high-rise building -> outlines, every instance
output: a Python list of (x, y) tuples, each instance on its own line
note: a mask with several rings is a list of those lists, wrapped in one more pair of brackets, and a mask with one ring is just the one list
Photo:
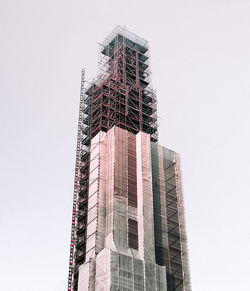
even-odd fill
[(148, 42), (118, 26), (101, 45), (99, 62), (100, 70), (98, 77), (84, 88), (84, 70), (82, 78), (76, 160), (69, 272), (68, 291), (108, 290), (191, 291), (181, 177), (180, 159), (178, 154), (157, 144), (158, 137), (157, 128), (156, 94), (151, 87), (149, 65)]

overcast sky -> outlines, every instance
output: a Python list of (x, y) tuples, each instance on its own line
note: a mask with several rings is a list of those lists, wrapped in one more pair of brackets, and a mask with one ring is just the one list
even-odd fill
[(73, 191), (73, 172), (75, 155), (81, 68), (85, 67), (88, 80), (96, 75), (98, 46), (117, 25), (125, 26), (129, 30), (148, 40), (150, 46), (153, 83), (158, 95), (159, 131), (160, 144), (181, 153), (192, 285), (194, 291), (221, 291), (250, 290), (249, 264), (250, 260), (249, 206), (250, 156), (250, 0), (201, 0), (127, 1), (33, 0), (2, 0), (0, 6), (0, 130), (1, 137), (0, 150), (1, 161), (0, 166), (1, 183), (0, 220), (1, 233), (0, 250), (0, 289), (6, 291), (66, 291)]

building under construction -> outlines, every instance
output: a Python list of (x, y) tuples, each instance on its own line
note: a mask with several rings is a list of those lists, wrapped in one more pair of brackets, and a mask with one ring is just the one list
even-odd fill
[(179, 155), (171, 150), (158, 145), (156, 93), (151, 87), (150, 76), (148, 42), (118, 26), (101, 45), (99, 59), (99, 76), (90, 83), (86, 84), (83, 70), (82, 75), (77, 144), (74, 190), (69, 268), (68, 291), (144, 290), (191, 291), (186, 234), (180, 163)]

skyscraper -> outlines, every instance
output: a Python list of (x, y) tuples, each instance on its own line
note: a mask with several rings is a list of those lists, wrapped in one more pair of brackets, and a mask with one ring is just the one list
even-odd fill
[(186, 234), (180, 163), (180, 159), (178, 154), (157, 144), (158, 137), (157, 126), (156, 95), (150, 84), (148, 42), (118, 26), (101, 45), (99, 63), (100, 71), (98, 77), (84, 88), (84, 70), (82, 74), (82, 80), (77, 145), (74, 192), (69, 272), (68, 291), (107, 290), (148, 290), (191, 291)]

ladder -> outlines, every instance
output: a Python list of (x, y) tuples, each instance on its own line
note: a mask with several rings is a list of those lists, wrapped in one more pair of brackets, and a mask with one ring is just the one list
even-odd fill
[(82, 142), (83, 136), (82, 132), (83, 128), (83, 122), (82, 124), (84, 113), (84, 88), (85, 72), (83, 68), (81, 75), (81, 87), (80, 96), (79, 117), (78, 122), (77, 143), (76, 154), (75, 171), (74, 186), (73, 203), (72, 224), (71, 231), (70, 254), (69, 262), (68, 285), (68, 291), (73, 291), (74, 275), (74, 271), (76, 266), (75, 257), (77, 235), (76, 230), (77, 232), (77, 224), (78, 204), (78, 200), (80, 189), (80, 162), (82, 147)]

